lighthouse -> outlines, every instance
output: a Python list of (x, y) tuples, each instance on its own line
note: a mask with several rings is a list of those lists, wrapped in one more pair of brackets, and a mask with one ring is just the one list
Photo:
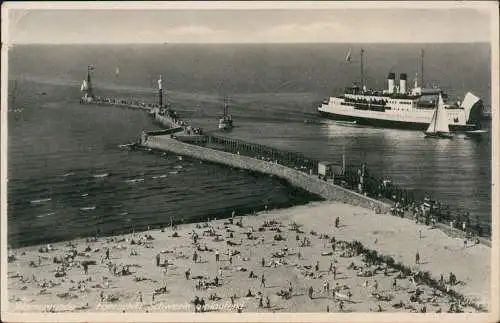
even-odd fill
[(162, 108), (163, 106), (163, 95), (162, 84), (163, 80), (162, 79), (162, 75), (160, 75), (160, 78), (158, 80), (158, 90), (159, 104), (159, 108)]
[(87, 71), (87, 79), (82, 81), (81, 90), (84, 94), (81, 101), (90, 102), (94, 99), (94, 97), (91, 80), (91, 76), (90, 71), (94, 69), (93, 67), (89, 65)]

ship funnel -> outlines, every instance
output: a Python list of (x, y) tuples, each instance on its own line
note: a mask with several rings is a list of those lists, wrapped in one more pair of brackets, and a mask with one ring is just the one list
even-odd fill
[(406, 73), (401, 73), (399, 78), (400, 80), (399, 89), (399, 93), (404, 94), (406, 93), (406, 89), (407, 75)]
[(387, 78), (388, 84), (388, 93), (394, 93), (395, 81), (395, 73), (390, 72)]

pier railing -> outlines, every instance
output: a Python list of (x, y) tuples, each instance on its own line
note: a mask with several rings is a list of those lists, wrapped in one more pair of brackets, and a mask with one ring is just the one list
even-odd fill
[(238, 139), (211, 134), (206, 137), (205, 147), (212, 148), (232, 153), (250, 157), (265, 161), (272, 162), (294, 169), (301, 171), (308, 174), (317, 174), (318, 170), (318, 161), (296, 152), (287, 151), (260, 144), (248, 142)]
[[(246, 155), (241, 153), (237, 153), (209, 145), (207, 135), (203, 143), (198, 142), (195, 144), (183, 142), (179, 140), (174, 139), (169, 136), (151, 136), (143, 145), (150, 148), (166, 151), (207, 161), (227, 165), (233, 167), (255, 171), (279, 177), (284, 179), (294, 186), (299, 187), (324, 198), (330, 200), (340, 201), (352, 205), (357, 205), (383, 213), (388, 212), (390, 207), (385, 203), (320, 179), (303, 168), (301, 169), (299, 164), (294, 165), (297, 167), (291, 167), (277, 163), (276, 160), (266, 160), (255, 153)], [(260, 153), (266, 149), (264, 145), (259, 152)], [(253, 145), (261, 146), (254, 144), (245, 149), (250, 149)], [(237, 142), (239, 143), (241, 148), (242, 142)], [(256, 149), (260, 147), (253, 147)], [(234, 144), (235, 142), (229, 141)]]

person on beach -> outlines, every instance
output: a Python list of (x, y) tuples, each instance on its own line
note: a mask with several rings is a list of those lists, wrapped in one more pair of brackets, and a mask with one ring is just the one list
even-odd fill
[(142, 292), (139, 291), (138, 294), (139, 301), (142, 303), (143, 301)]
[(105, 260), (110, 260), (110, 251), (108, 247), (106, 250), (106, 255)]
[(420, 264), (420, 256), (418, 251), (417, 250), (415, 258), (415, 262), (416, 264)]
[(397, 279), (395, 278), (393, 279), (392, 288), (395, 289), (397, 288)]
[(315, 271), (319, 271), (319, 261), (317, 261), (315, 267)]
[(333, 266), (333, 279), (336, 280), (337, 271), (337, 267), (335, 266)]
[(265, 282), (266, 280), (264, 274), (262, 274), (261, 279), (261, 287), (262, 285), (265, 289)]
[(325, 281), (324, 285), (324, 289), (326, 293), (326, 295), (329, 295), (330, 289), (330, 285), (328, 281)]
[(88, 263), (82, 263), (83, 268), (84, 270), (84, 274), (87, 275), (88, 273)]
[(100, 293), (100, 302), (103, 302), (104, 300), (104, 293), (102, 290)]
[(265, 267), (265, 261), (264, 256), (261, 260), (261, 263), (262, 267)]
[(330, 262), (330, 264), (328, 272), (329, 273), (333, 272), (333, 262)]
[(198, 255), (196, 251), (194, 251), (193, 256), (193, 262), (196, 263), (198, 259)]
[(161, 257), (159, 252), (156, 256), (156, 266), (159, 267), (160, 265), (160, 263)]
[(220, 257), (219, 252), (216, 248), (215, 252), (215, 256), (216, 262), (219, 262)]
[(185, 271), (185, 274), (186, 280), (189, 280), (190, 274), (190, 267), (189, 269)]
[(38, 256), (38, 266), (41, 266), (41, 256)]
[(259, 308), (262, 308), (263, 306), (263, 296), (261, 295), (259, 299), (259, 305), (258, 303)]
[(292, 284), (293, 283), (289, 282), (289, 286), (288, 290), (290, 297), (292, 296), (293, 288)]
[(313, 291), (314, 291), (312, 286), (310, 286), (308, 290), (308, 295), (310, 299), (313, 299)]
[(266, 308), (270, 308), (271, 307), (270, 300), (268, 296), (266, 296)]
[(340, 222), (340, 220), (338, 216), (337, 216), (335, 220), (335, 228), (339, 228)]
[(467, 239), (464, 239), (464, 246), (463, 247), (464, 249), (467, 248)]
[(344, 308), (344, 303), (345, 302), (341, 301), (339, 303), (339, 311), (342, 312)]

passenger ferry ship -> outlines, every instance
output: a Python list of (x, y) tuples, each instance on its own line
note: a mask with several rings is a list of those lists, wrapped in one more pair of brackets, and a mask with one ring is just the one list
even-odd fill
[[(345, 121), (361, 125), (389, 128), (420, 130), (426, 130), (431, 121), (438, 102), (438, 98), (440, 94), (446, 99), (446, 95), (440, 88), (422, 88), (415, 77), (413, 89), (407, 89), (407, 74), (403, 73), (399, 74), (399, 82), (396, 81), (396, 73), (389, 73), (387, 79), (387, 89), (378, 91), (366, 88), (364, 84), (363, 63), (363, 54), (365, 50), (361, 49), (361, 86), (355, 84), (350, 87), (346, 88), (343, 95), (332, 97), (324, 101), (318, 108), (320, 115), (331, 119)], [(480, 122), (483, 112), (482, 100), (469, 91), (461, 102), (445, 104), (450, 131), (454, 132), (469, 131), (480, 129)], [(422, 53), (422, 63), (421, 86), (423, 83), (423, 50)]]

